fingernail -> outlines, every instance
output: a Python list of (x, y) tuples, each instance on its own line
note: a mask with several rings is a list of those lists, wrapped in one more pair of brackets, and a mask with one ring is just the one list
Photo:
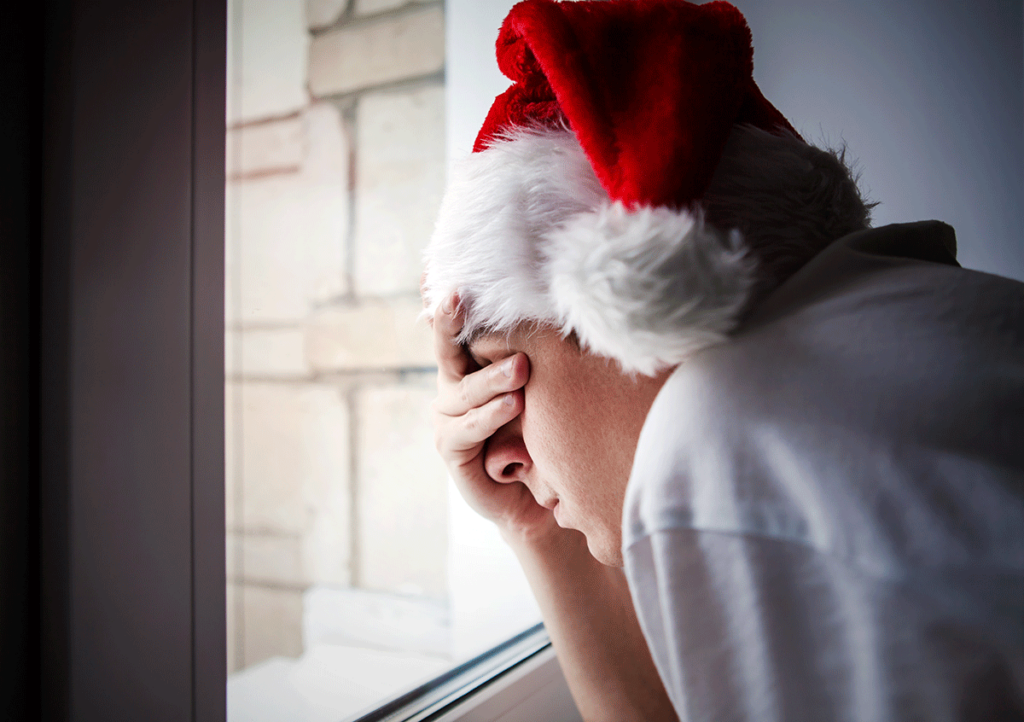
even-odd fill
[(509, 358), (501, 364), (501, 371), (505, 377), (511, 377), (512, 373), (513, 362), (513, 358)]
[(506, 394), (503, 400), (504, 404), (509, 406), (513, 405), (514, 401), (514, 395), (510, 393), (511, 394)]

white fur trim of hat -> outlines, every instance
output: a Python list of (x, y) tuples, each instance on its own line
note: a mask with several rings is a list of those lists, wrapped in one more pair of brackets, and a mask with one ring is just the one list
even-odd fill
[(754, 262), (744, 251), (738, 232), (725, 235), (703, 222), (699, 214), (662, 207), (629, 208), (607, 196), (571, 130), (522, 129), (461, 161), (453, 170), (426, 256), (426, 272), (423, 288), (427, 317), (432, 317), (444, 299), (457, 290), (467, 310), (460, 342), (483, 332), (507, 332), (524, 321), (551, 325), (566, 335), (574, 332), (585, 349), (618, 361), (625, 372), (651, 375), (677, 364), (696, 351), (725, 339), (746, 301), (753, 282)]

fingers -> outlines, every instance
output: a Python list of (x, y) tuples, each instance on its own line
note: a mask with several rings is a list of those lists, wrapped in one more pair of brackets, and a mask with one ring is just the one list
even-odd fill
[(433, 328), (435, 351), (439, 372), (439, 397), (434, 401), (435, 424), (438, 434), (438, 447), (467, 449), (484, 441), (499, 428), (517, 415), (522, 409), (522, 388), (529, 378), (529, 361), (523, 353), (517, 353), (477, 371), (468, 353), (456, 340), (464, 322), (464, 312), (457, 294), (453, 294), (441, 304), (435, 316)]
[(499, 429), (521, 413), (523, 406), (523, 391), (513, 391), (499, 395), (459, 416), (452, 416), (441, 413), (437, 414), (435, 420), (436, 445), (443, 458), (459, 462), (457, 458), (461, 452), (479, 453), (483, 443)]
[(467, 374), (470, 367), (470, 360), (456, 339), (462, 327), (464, 312), (457, 294), (453, 294), (442, 302), (435, 315), (433, 325), (434, 349), (441, 378), (449, 382), (456, 381)]
[(460, 416), (500, 395), (522, 388), (527, 382), (529, 375), (529, 362), (525, 354), (517, 353), (482, 369), (464, 376), (455, 381), (449, 379), (439, 384), (439, 396), (434, 407), (440, 412), (450, 416)]

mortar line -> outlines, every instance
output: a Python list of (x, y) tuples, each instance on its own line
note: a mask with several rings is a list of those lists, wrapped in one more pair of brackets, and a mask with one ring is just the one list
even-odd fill
[(390, 19), (413, 15), (438, 7), (445, 11), (445, 0), (434, 0), (430, 2), (409, 2), (398, 7), (358, 16), (355, 12), (355, 2), (349, 2), (346, 8), (335, 21), (325, 26), (307, 29), (311, 39), (345, 28), (359, 27), (361, 25), (370, 25)]
[(349, 495), (350, 499), (349, 550), (350, 587), (360, 588), (363, 581), (360, 559), (360, 543), (361, 529), (359, 507), (360, 496), (359, 489), (359, 475), (358, 426), (360, 422), (356, 400), (356, 387), (351, 387), (345, 390), (345, 401), (348, 408), (349, 425), (348, 429), (349, 461)]
[(337, 103), (343, 103), (347, 101), (357, 101), (365, 94), (381, 92), (398, 92), (441, 85), (443, 87), (446, 80), (445, 67), (423, 74), (406, 76), (365, 86), (343, 91), (314, 96), (314, 101), (323, 101)]

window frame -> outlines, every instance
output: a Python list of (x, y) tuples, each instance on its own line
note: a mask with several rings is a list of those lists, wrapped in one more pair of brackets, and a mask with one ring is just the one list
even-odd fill
[(544, 625), (539, 623), (412, 690), (398, 694), (375, 707), (345, 720), (350, 722), (489, 722), (494, 719), (503, 722), (535, 722), (539, 720), (555, 719), (561, 722), (575, 722), (581, 720)]
[(375, 707), (350, 718), (349, 722), (388, 722), (392, 720), (404, 720), (410, 722), (429, 719), (436, 719), (438, 715), (451, 711), (469, 696), (479, 693), (520, 665), (551, 649), (550, 640), (541, 622), (415, 688), (395, 695), (379, 703)]
[[(224, 190), (227, 7), (225, 0), (175, 0), (144, 4), (115, 0), (60, 0), (47, 3), (42, 20), (43, 99), (27, 113), (41, 115), (38, 233), (23, 235), (27, 246), (37, 242), (35, 310), (39, 345), (27, 352), (39, 362), (36, 392), (38, 418), (28, 415), (37, 463), (36, 525), (29, 532), (40, 579), (27, 597), (39, 602), (39, 617), (32, 622), (40, 642), (33, 678), (38, 680), (38, 703), (44, 719), (106, 719), (113, 710), (125, 718), (217, 722), (226, 718), (225, 504), (224, 493)], [(508, 706), (562, 676), (540, 625), (444, 675), (444, 692), (429, 718), (457, 719), (501, 691)], [(443, 685), (437, 682), (402, 696), (421, 708)]]
[[(6, 175), (21, 215), (9, 232), (19, 245), (4, 278), (22, 282), (3, 286), (2, 322), (24, 343), (25, 351), (4, 356), (5, 394), (24, 388), (3, 418), (15, 431), (4, 451), (22, 445), (31, 451), (0, 458), (5, 476), (2, 501), (11, 546), (4, 549), (5, 574), (16, 580), (2, 595), (18, 616), (3, 617), (4, 632), (16, 647), (3, 647), (3, 658), (30, 690), (19, 698), (51, 720), (123, 718), (212, 722), (226, 717), (226, 689), (223, 448), (224, 127), (227, 13), (225, 0), (166, 0), (158, 4), (107, 0), (50, 0), (16, 26), (32, 39), (17, 46), (28, 63), (9, 72), (44, 86), (38, 95), (25, 85), (14, 102), (15, 141), (28, 144)], [(526, 675), (542, 669), (549, 686), (559, 679), (548, 647), (477, 689), (434, 719), (470, 718), (504, 690), (514, 689), (506, 710), (530, 693)], [(762, 67), (771, 70), (761, 87), (782, 106), (770, 79), (785, 77), (787, 66), (765, 58), (771, 42), (756, 28)], [(1016, 246), (989, 254), (1018, 276)], [(967, 238), (1001, 238), (980, 224)], [(970, 140), (981, 156), (988, 139), (978, 134)], [(14, 554), (24, 554), (31, 562), (14, 570)], [(27, 282), (12, 275), (26, 268)]]
[(223, 721), (226, 708), (223, 457), (223, 224), (226, 3), (222, 0), (171, 0), (161, 3), (134, 3), (115, 0), (62, 0), (47, 2), (42, 14), (42, 79), (39, 208), (37, 260), (38, 360), (37, 495), (38, 703), (43, 719), (107, 719), (113, 710), (126, 719)]

